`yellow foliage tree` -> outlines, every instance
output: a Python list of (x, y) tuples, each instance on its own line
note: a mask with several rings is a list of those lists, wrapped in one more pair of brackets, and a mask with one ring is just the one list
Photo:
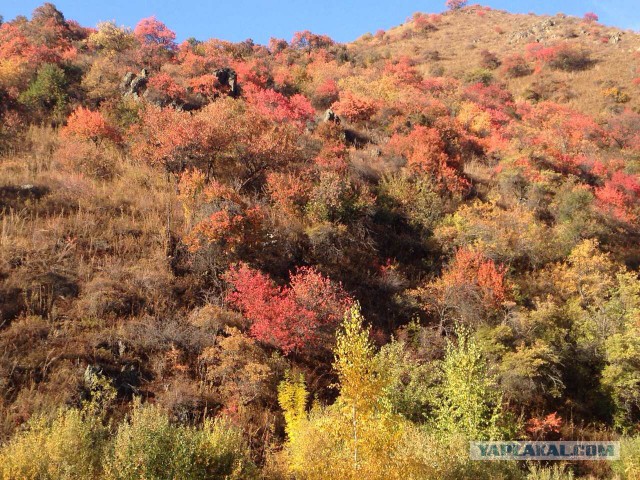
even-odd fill
[(279, 401), (284, 410), (288, 440), (284, 454), (289, 472), (297, 478), (312, 479), (353, 479), (436, 478), (426, 474), (429, 461), (424, 449), (417, 451), (411, 447), (419, 438), (422, 443), (427, 437), (416, 427), (393, 411), (387, 394), (393, 380), (384, 371), (382, 358), (375, 352), (363, 323), (360, 307), (356, 304), (347, 312), (337, 339), (334, 367), (340, 381), (340, 395), (334, 404), (329, 407), (315, 405), (309, 414), (305, 413), (304, 408), (308, 394), (302, 379), (285, 379), (279, 387)]

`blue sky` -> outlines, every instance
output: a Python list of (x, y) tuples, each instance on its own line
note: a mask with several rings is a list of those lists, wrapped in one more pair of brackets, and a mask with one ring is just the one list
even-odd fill
[[(353, 40), (366, 32), (375, 32), (378, 28), (386, 29), (401, 23), (415, 11), (438, 12), (444, 10), (444, 0), (300, 0), (294, 1), (274, 0), (128, 0), (50, 0), (70, 19), (74, 19), (86, 26), (95, 26), (98, 21), (114, 20), (120, 25), (134, 26), (140, 18), (155, 15), (177, 33), (178, 39), (183, 40), (192, 36), (202, 40), (212, 37), (235, 41), (251, 38), (258, 43), (267, 43), (271, 36), (290, 39), (295, 31), (308, 29), (318, 33), (327, 34), (337, 41), (344, 42)], [(495, 8), (524, 13), (531, 12), (553, 14), (560, 12), (580, 16), (589, 10), (599, 14), (601, 23), (640, 31), (640, 9), (637, 0), (488, 0), (479, 3)], [(0, 13), (7, 21), (18, 15), (28, 15), (45, 0), (0, 0)]]

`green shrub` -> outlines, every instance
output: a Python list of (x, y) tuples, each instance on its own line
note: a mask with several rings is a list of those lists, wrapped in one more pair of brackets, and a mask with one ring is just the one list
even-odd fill
[(471, 84), (480, 83), (487, 85), (491, 84), (494, 80), (494, 76), (493, 72), (485, 68), (478, 68), (473, 70), (466, 74), (465, 79), (466, 82)]
[(106, 458), (105, 471), (106, 478), (115, 480), (154, 479), (247, 479), (255, 476), (255, 467), (248, 457), (248, 450), (239, 431), (222, 420), (206, 421), (201, 428), (172, 425), (167, 414), (160, 407), (152, 405), (142, 405), (137, 402), (129, 420), (122, 423), (119, 427), (114, 440), (111, 454)]
[(444, 204), (442, 197), (438, 192), (435, 184), (427, 178), (412, 178), (405, 174), (396, 174), (383, 177), (379, 185), (378, 201), (387, 212), (405, 217), (408, 223), (413, 227), (431, 232), (443, 216)]
[(20, 96), (19, 101), (32, 109), (40, 115), (45, 115), (50, 114), (57, 120), (61, 120), (65, 118), (65, 111), (68, 101), (68, 97), (65, 90), (67, 81), (64, 70), (55, 64), (44, 64), (38, 71), (36, 78)]
[(640, 478), (640, 436), (621, 438), (621, 459), (613, 464), (613, 469), (615, 473), (619, 474), (622, 479), (634, 480)]
[(541, 467), (536, 464), (532, 464), (530, 468), (529, 473), (526, 478), (529, 480), (573, 480), (575, 477), (572, 471), (567, 469), (566, 465), (562, 464), (555, 464), (549, 467)]

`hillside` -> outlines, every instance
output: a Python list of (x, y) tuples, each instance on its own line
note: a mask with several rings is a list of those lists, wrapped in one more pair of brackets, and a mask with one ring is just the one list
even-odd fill
[[(566, 43), (588, 52), (591, 63), (582, 68), (567, 72), (560, 69), (548, 69), (541, 75), (526, 75), (514, 78), (498, 70), (498, 77), (519, 100), (537, 93), (545, 99), (564, 103), (595, 116), (600, 115), (616, 103), (615, 98), (602, 92), (615, 87), (629, 96), (626, 106), (638, 109), (637, 81), (640, 50), (640, 34), (630, 30), (626, 31), (562, 14), (544, 16), (515, 14), (478, 6), (443, 14), (432, 23), (426, 14), (422, 21), (426, 26), (420, 29), (413, 20), (390, 30), (381, 38), (362, 38), (352, 44), (351, 49), (363, 55), (374, 55), (386, 58), (407, 55), (419, 64), (424, 75), (431, 76), (441, 68), (447, 76), (463, 79), (470, 70), (483, 67), (482, 51), (489, 51), (501, 60), (514, 55), (526, 55), (528, 45), (536, 42), (550, 46)], [(434, 52), (439, 52), (438, 59), (434, 60)]]
[[(594, 14), (584, 17), (517, 15), (474, 5), (437, 14), (416, 14), (403, 25), (344, 44), (302, 29), (291, 40), (273, 39), (267, 45), (191, 39), (178, 44), (168, 25), (150, 16), (131, 29), (108, 22), (85, 28), (47, 3), (31, 14), (0, 24), (0, 478), (170, 478), (377, 479), (400, 478), (640, 478), (640, 35), (599, 24)], [(543, 463), (469, 461), (469, 439), (620, 440), (623, 448), (620, 461)]]

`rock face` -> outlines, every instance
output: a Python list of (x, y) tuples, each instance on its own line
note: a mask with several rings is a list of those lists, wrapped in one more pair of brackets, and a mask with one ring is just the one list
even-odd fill
[[(173, 99), (152, 89), (147, 89), (149, 78), (147, 69), (142, 69), (140, 73), (127, 72), (124, 76), (120, 84), (120, 89), (124, 97), (131, 97), (137, 100), (143, 98), (149, 102), (160, 107), (171, 106), (189, 111), (201, 108), (210, 101), (201, 94), (188, 94), (188, 100), (186, 101)], [(240, 94), (240, 90), (237, 80), (237, 73), (229, 67), (217, 69), (211, 72), (216, 78), (224, 93), (235, 98)]]
[(132, 72), (127, 72), (123, 78), (120, 87), (122, 91), (124, 96), (132, 96), (137, 98), (142, 95), (146, 89), (148, 81), (148, 73), (146, 69), (142, 69), (139, 75), (137, 75)]
[(340, 119), (338, 115), (330, 108), (328, 109), (327, 109), (323, 117), (323, 121), (326, 122), (332, 122), (338, 124), (340, 124)]
[(220, 85), (229, 89), (229, 96), (236, 97), (239, 93), (239, 87), (237, 83), (237, 76), (236, 71), (228, 67), (213, 70), (213, 75), (215, 75)]
[(133, 72), (127, 72), (123, 78), (120, 84), (120, 88), (123, 93), (129, 90), (132, 82), (133, 80), (136, 76)]
[(527, 39), (530, 37), (534, 37), (536, 42), (541, 42), (548, 39), (557, 38), (557, 34), (553, 34), (553, 30), (557, 25), (556, 21), (550, 18), (542, 21), (531, 27), (530, 29), (517, 31), (512, 34), (510, 39), (510, 43), (516, 43), (522, 40)]

